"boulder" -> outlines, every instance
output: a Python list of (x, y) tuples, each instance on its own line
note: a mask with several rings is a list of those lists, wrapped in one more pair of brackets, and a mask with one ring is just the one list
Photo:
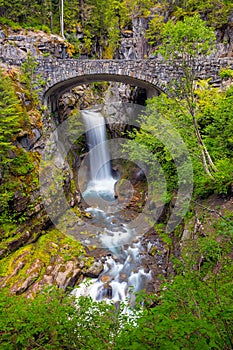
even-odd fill
[(27, 270), (26, 273), (27, 278), (22, 281), (20, 280), (11, 288), (11, 292), (15, 294), (21, 294), (25, 292), (35, 281), (40, 275), (41, 270), (43, 266), (43, 262), (41, 260), (37, 259), (36, 259)]
[(85, 271), (85, 276), (93, 278), (97, 278), (103, 270), (104, 268), (103, 263), (100, 261), (95, 261), (92, 266)]

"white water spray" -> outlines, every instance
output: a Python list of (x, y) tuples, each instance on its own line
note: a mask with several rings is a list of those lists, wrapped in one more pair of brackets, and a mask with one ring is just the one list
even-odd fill
[(82, 116), (84, 120), (86, 128), (86, 132), (87, 142), (89, 150), (89, 169), (90, 177), (88, 185), (83, 197), (90, 195), (92, 192), (109, 194), (114, 199), (114, 184), (116, 181), (112, 176), (109, 151), (107, 145), (105, 120), (101, 113), (90, 110), (82, 110)]

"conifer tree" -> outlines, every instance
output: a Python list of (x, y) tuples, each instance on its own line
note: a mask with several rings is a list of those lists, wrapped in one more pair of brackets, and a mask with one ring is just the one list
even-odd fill
[(3, 161), (4, 157), (9, 149), (13, 146), (12, 142), (12, 138), (15, 133), (19, 131), (19, 126), (22, 115), (22, 111), (17, 96), (16, 96), (10, 80), (1, 70), (0, 72), (0, 153), (1, 161)]

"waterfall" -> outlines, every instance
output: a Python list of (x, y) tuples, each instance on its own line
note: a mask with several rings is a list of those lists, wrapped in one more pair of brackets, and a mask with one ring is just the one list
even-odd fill
[(114, 200), (114, 185), (116, 181), (112, 176), (111, 170), (110, 157), (109, 151), (107, 145), (105, 120), (101, 113), (91, 110), (82, 110), (82, 116), (85, 124), (86, 130), (86, 134), (87, 142), (89, 150), (89, 182), (86, 190), (83, 195), (85, 199), (85, 197), (89, 197), (97, 195), (105, 199), (110, 200)]
[(87, 132), (86, 133), (87, 137), (87, 141), (90, 152), (90, 181), (94, 182), (112, 179), (110, 161), (110, 156), (109, 151), (106, 145), (106, 132), (105, 121), (103, 117), (99, 112), (96, 112), (89, 110), (82, 111), (82, 116), (84, 120), (86, 127)]

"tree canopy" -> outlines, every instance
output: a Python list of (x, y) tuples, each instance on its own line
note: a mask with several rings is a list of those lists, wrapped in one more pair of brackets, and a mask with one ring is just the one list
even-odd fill
[[(74, 45), (77, 55), (83, 53), (95, 56), (107, 58), (112, 57), (120, 42), (120, 34), (126, 30), (132, 30), (132, 20), (139, 17), (147, 18), (148, 22), (147, 35), (149, 42), (154, 45), (158, 45), (161, 32), (164, 25), (169, 19), (182, 20), (191, 17), (195, 14), (200, 14), (201, 18), (205, 20), (208, 26), (215, 28), (220, 28), (225, 26), (228, 22), (233, 6), (232, 1), (216, 0), (212, 1), (194, 0), (187, 1), (153, 0), (148, 1), (142, 0), (112, 0), (108, 1), (84, 0), (33, 0), (29, 3), (24, 0), (17, 0), (13, 3), (5, 0), (1, 0), (0, 5), (0, 23), (5, 23), (6, 21), (17, 28), (21, 27), (40, 29), (59, 34), (64, 31), (65, 38)], [(65, 14), (62, 19), (63, 24), (61, 27), (61, 13)]]

